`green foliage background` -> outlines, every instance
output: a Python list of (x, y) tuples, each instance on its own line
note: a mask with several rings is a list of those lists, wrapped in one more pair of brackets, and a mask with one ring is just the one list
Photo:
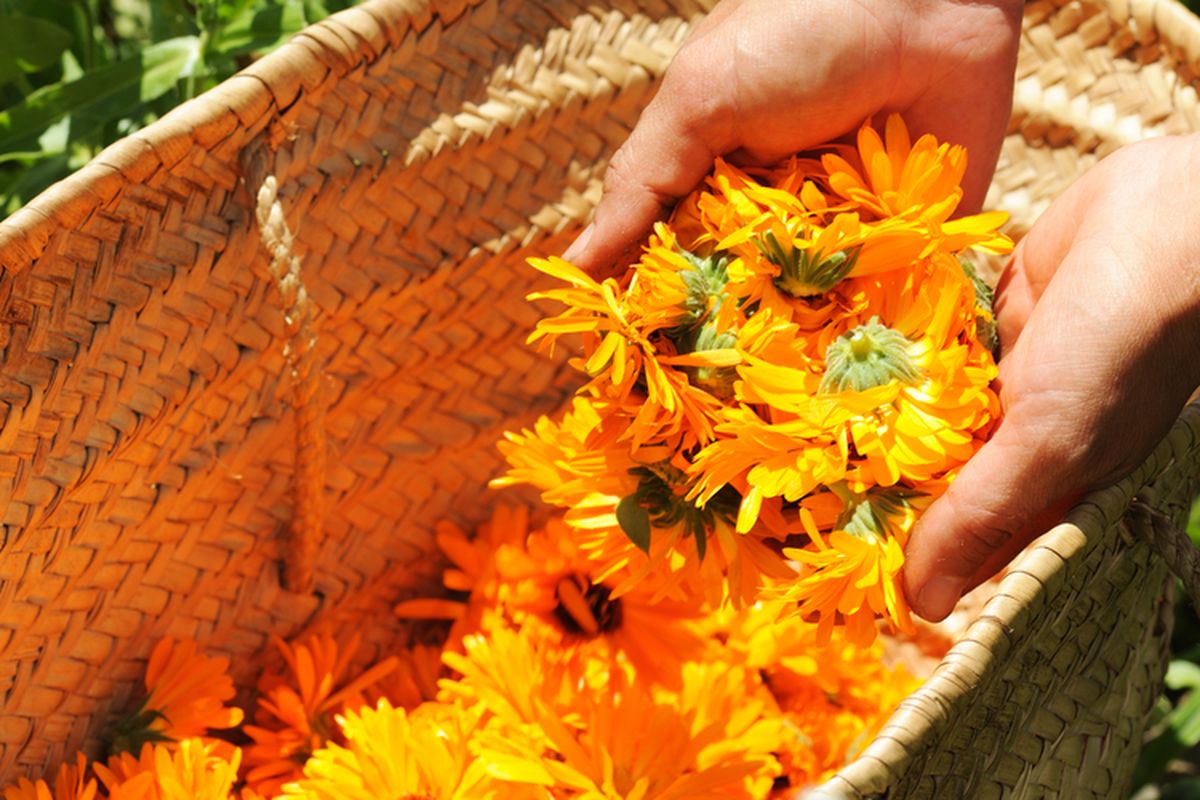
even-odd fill
[(0, 0), (0, 220), (51, 184), (78, 169), (105, 146), (151, 122), (180, 103), (216, 85), (306, 25), (353, 4), (356, 0)]
[[(79, 168), (108, 144), (145, 126), (184, 101), (216, 85), (305, 26), (358, 1), (354, 0), (0, 0), (0, 220), (7, 216), (51, 184)], [(1134, 781), (1137, 798), (1200, 798), (1200, 622), (1188, 602), (1178, 603), (1173, 662)], [(1200, 547), (1200, 503), (1192, 511), (1189, 532)], [(1200, 0), (1184, 0), (1192, 10), (1200, 13)]]

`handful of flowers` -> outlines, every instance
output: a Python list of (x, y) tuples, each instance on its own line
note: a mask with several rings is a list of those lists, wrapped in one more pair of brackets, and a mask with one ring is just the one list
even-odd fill
[(998, 424), (991, 293), (959, 256), (967, 250), (1008, 253), (1012, 241), (997, 230), (1007, 217), (998, 211), (951, 220), (961, 198), (966, 152), (926, 135), (912, 143), (902, 120), (892, 115), (882, 137), (868, 124), (859, 129), (856, 147), (833, 145), (817, 156), (796, 157), (773, 170), (744, 171), (720, 160), (706, 184), (679, 205), (667, 223), (658, 225), (639, 261), (620, 277), (598, 281), (561, 259), (531, 259), (532, 266), (567, 285), (530, 296), (562, 303), (563, 311), (540, 322), (530, 339), (551, 348), (562, 336), (582, 336), (582, 354), (570, 362), (590, 378), (562, 420), (544, 419), (500, 444), (511, 468), (496, 484), (528, 483), (540, 489), (546, 502), (567, 509), (565, 518), (601, 575), (625, 575), (613, 594), (619, 596), (653, 573), (674, 589), (741, 606), (763, 598), (784, 601), (816, 624), (824, 641), (839, 624), (854, 644), (873, 641), (879, 615), (906, 632), (912, 624), (897, 578), (908, 533), (921, 510), (940, 494)]

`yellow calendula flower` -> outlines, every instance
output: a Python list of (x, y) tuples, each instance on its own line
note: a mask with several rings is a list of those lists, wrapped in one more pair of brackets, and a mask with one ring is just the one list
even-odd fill
[(714, 353), (681, 352), (679, 343), (662, 332), (678, 324), (682, 311), (676, 307), (652, 308), (630, 302), (627, 291), (612, 278), (599, 283), (565, 261), (555, 258), (530, 260), (530, 265), (570, 286), (531, 294), (529, 299), (550, 299), (567, 306), (559, 315), (541, 320), (528, 341), (553, 341), (564, 334), (583, 334), (585, 356), (572, 362), (592, 378), (582, 390), (617, 406), (629, 420), (622, 437), (635, 449), (679, 437), (703, 436), (721, 401), (694, 384), (676, 366), (728, 366), (729, 353), (716, 347)]
[(711, 659), (729, 659), (760, 675), (772, 697), (784, 731), (776, 753), (784, 771), (774, 786), (786, 796), (824, 781), (854, 758), (899, 704), (919, 683), (904, 666), (885, 664), (884, 646), (878, 641), (866, 646), (850, 642), (843, 628), (833, 630), (829, 642), (822, 642), (818, 627), (793, 613), (790, 605), (781, 601), (758, 602), (737, 612), (724, 614), (716, 623), (716, 629), (724, 638), (724, 644)]
[(533, 642), (513, 634), (502, 634), (494, 639), (469, 642), (465, 656), (452, 658), (463, 679), (445, 685), (450, 694), (479, 699), (497, 719), (478, 739), (479, 756), (493, 774), (547, 790), (550, 797), (598, 800), (658, 800), (692, 798), (748, 798), (763, 795), (780, 768), (771, 753), (779, 745), (780, 723), (765, 717), (766, 698), (753, 699), (749, 690), (757, 677), (724, 665), (688, 665), (681, 692), (651, 691), (630, 671), (618, 669), (607, 673), (608, 682), (581, 685), (546, 667)]
[(800, 514), (810, 544), (802, 548), (784, 548), (784, 555), (801, 564), (800, 577), (790, 584), (778, 588), (775, 594), (797, 605), (797, 614), (816, 619), (821, 640), (827, 641), (835, 624), (844, 623), (847, 637), (852, 643), (865, 646), (874, 641), (877, 632), (875, 619), (882, 615), (902, 631), (911, 631), (912, 624), (908, 607), (897, 577), (904, 562), (903, 546), (899, 538), (886, 532), (836, 529), (823, 535), (817, 528), (808, 509), (802, 508)]
[(885, 486), (935, 479), (960, 466), (980, 448), (999, 419), (999, 399), (989, 385), (998, 372), (991, 353), (977, 337), (974, 287), (953, 258), (937, 257), (905, 273), (849, 282), (864, 299), (853, 314), (840, 315), (818, 332), (804, 336), (790, 323), (766, 325), (763, 334), (748, 342), (737, 391), (745, 407), (725, 412), (716, 441), (695, 456), (692, 469), (697, 478), (694, 494), (702, 503), (726, 486), (744, 480), (738, 527), (743, 532), (754, 526), (762, 499), (778, 496), (795, 503), (819, 487), (843, 481)]
[(480, 706), (468, 708), (450, 704), (427, 703), (410, 712), (381, 700), (374, 708), (366, 707), (337, 717), (345, 745), (332, 744), (316, 752), (304, 766), (302, 777), (284, 787), (281, 797), (311, 800), (377, 800), (381, 798), (429, 798), (433, 800), (515, 800), (536, 797), (531, 791), (518, 792), (487, 775), (482, 764), (468, 748), (481, 724), (486, 710)]
[[(738, 298), (743, 306), (756, 306), (790, 318), (848, 278), (904, 268), (920, 256), (928, 241), (922, 229), (903, 219), (866, 223), (852, 206), (831, 207), (812, 181), (804, 180), (804, 173), (788, 171), (764, 177), (776, 186), (768, 186), (719, 160), (710, 183), (719, 191), (701, 195), (700, 210), (710, 232), (706, 238), (717, 253), (728, 253), (729, 295)], [(791, 169), (813, 168), (810, 162), (792, 161)], [(802, 186), (799, 194), (792, 194), (796, 185)]]

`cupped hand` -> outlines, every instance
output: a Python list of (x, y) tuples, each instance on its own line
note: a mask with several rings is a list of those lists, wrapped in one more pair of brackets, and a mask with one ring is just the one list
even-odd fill
[(1085, 491), (1113, 482), (1133, 469), (1165, 434), (1200, 381), (1200, 183), (1200, 135), (1156, 139), (1126, 147), (1100, 163), (1053, 203), (1015, 250), (998, 287), (997, 314), (1001, 343), (1000, 392), (1005, 418), (989, 442), (965, 466), (946, 494), (929, 507), (911, 534), (904, 573), (905, 591), (915, 612), (930, 620), (944, 619), (963, 592), (995, 573)]
[(766, 164), (857, 130), (864, 120), (882, 112), (901, 112), (913, 133), (931, 133), (944, 141), (967, 146), (970, 157), (959, 213), (971, 213), (979, 207), (992, 174), (1009, 115), (1021, 10), (1018, 0), (725, 0), (695, 28), (668, 68), (661, 87), (627, 141), (611, 160), (595, 219), (568, 251), (566, 258), (595, 275), (608, 275), (622, 268), (653, 225), (677, 199), (696, 187), (711, 169), (715, 156), (731, 155)]

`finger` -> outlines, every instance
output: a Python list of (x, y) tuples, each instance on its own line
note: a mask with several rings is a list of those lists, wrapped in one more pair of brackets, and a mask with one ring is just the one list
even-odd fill
[(968, 153), (967, 169), (962, 180), (963, 196), (956, 215), (976, 213), (983, 205), (1009, 121), (1021, 21), (1021, 4), (1013, 3), (936, 4), (931, 16), (919, 17), (909, 16), (909, 37), (926, 40), (926, 46), (914, 49), (937, 54), (924, 68), (928, 76), (924, 92), (902, 111), (912, 130), (931, 133), (940, 141), (964, 146)]
[[(716, 156), (734, 148), (733, 113), (728, 96), (711, 90), (724, 79), (718, 74), (714, 78), (711, 64), (706, 69), (710, 77), (700, 77), (694, 49), (684, 49), (671, 66), (660, 91), (644, 111), (629, 138), (614, 155), (605, 174), (603, 193), (592, 223), (564, 254), (564, 258), (597, 277), (618, 273), (627, 265), (629, 256), (657, 220), (663, 217), (677, 199), (695, 188), (710, 170)], [(715, 39), (724, 35), (719, 27), (707, 31), (704, 38)], [(705, 47), (719, 48), (721, 44), (709, 43)]]
[(1009, 564), (1035, 539), (1061, 522), (1069, 511), (1084, 494), (1080, 492), (1067, 494), (1053, 502), (1045, 509), (1035, 515), (1023, 530), (1006, 545), (997, 550), (967, 582), (965, 593), (996, 575)]
[[(717, 158), (750, 144), (757, 159), (770, 160), (817, 145), (851, 130), (884, 105), (888, 88), (883, 81), (857, 81), (858, 74), (873, 75), (895, 67), (890, 52), (879, 43), (888, 39), (878, 18), (854, 3), (835, 21), (827, 4), (774, 4), (776, 0), (745, 1), (728, 8), (724, 16), (685, 44), (665, 74), (662, 87), (645, 111), (625, 144), (615, 154), (606, 173), (604, 191), (592, 224), (564, 257), (594, 275), (612, 274), (626, 266), (625, 255), (645, 237), (655, 220), (663, 217), (676, 200), (698, 186)], [(872, 42), (860, 53), (825, 46), (838, 24)], [(776, 65), (794, 60), (794, 51), (811, 52), (801, 69), (784, 72)], [(796, 37), (780, 37), (780, 28), (797, 33)], [(831, 92), (831, 82), (845, 85)]]
[(1088, 207), (1086, 195), (1077, 182), (1045, 211), (1017, 246), (1000, 277), (996, 289), (994, 309), (1002, 353), (1012, 349), (1049, 284), (1075, 243)]
[(1058, 466), (1066, 461), (1040, 444), (1035, 427), (1023, 425), (1021, 419), (1011, 417), (963, 468), (946, 493), (926, 510), (910, 535), (903, 574), (904, 589), (914, 611), (928, 620), (939, 620), (948, 615), (964, 592), (976, 583), (983, 570), (1004, 555), (1017, 553), (1035, 535), (1034, 524), (1039, 514), (1068, 492), (1068, 473)]

